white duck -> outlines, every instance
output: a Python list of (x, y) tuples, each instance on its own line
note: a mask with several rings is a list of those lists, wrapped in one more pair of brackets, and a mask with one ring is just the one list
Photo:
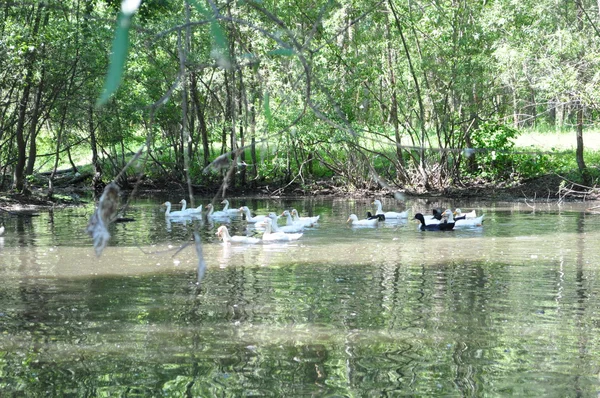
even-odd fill
[(467, 213), (462, 213), (461, 209), (459, 208), (457, 208), (454, 213), (455, 219), (459, 219), (463, 218), (466, 219), (470, 219), (477, 218), (476, 212), (477, 211), (473, 210)]
[(189, 217), (190, 215), (185, 212), (181, 211), (175, 211), (171, 212), (171, 204), (168, 200), (161, 205), (166, 206), (165, 217)]
[(179, 202), (182, 204), (181, 212), (185, 212), (190, 215), (200, 215), (202, 212), (202, 205), (197, 206), (199, 207), (193, 208), (187, 208), (187, 203), (185, 199), (183, 199)]
[(298, 212), (296, 209), (292, 209), (291, 214), (294, 222), (304, 222), (306, 226), (312, 226), (316, 223), (317, 223), (320, 217), (320, 215), (309, 217), (300, 217)]
[(482, 214), (481, 216), (473, 218), (459, 219), (455, 219), (456, 225), (455, 223), (455, 228), (458, 227), (475, 227), (482, 226), (485, 214)]
[(387, 212), (383, 212), (382, 208), (382, 204), (380, 200), (376, 199), (375, 199), (372, 204), (376, 205), (377, 209), (375, 214), (384, 214), (386, 220), (391, 219), (404, 219), (408, 218), (408, 210), (401, 212), (392, 212), (394, 211)]
[(209, 204), (207, 204), (206, 208), (208, 212), (206, 216), (209, 219), (229, 220), (229, 215), (226, 213), (222, 211), (214, 211), (214, 208), (210, 202)]
[[(305, 226), (300, 224), (295, 224), (282, 226), (278, 226), (277, 221), (278, 217), (274, 212), (270, 212), (267, 219), (264, 220), (271, 219), (271, 228), (273, 232), (294, 233), (302, 232)], [(266, 224), (265, 227), (266, 229)]]
[(247, 206), (243, 206), (238, 210), (241, 212), (246, 216), (246, 221), (249, 223), (255, 223), (263, 221), (267, 216), (265, 215), (259, 215), (252, 217), (252, 215), (250, 210)]
[(353, 226), (377, 226), (378, 222), (379, 222), (377, 218), (371, 219), (365, 219), (359, 220), (356, 214), (351, 214), (348, 219), (347, 222), (351, 222), (352, 227)]
[(218, 227), (216, 235), (224, 241), (222, 242), (226, 244), (231, 243), (237, 243), (254, 244), (258, 243), (262, 240), (254, 237), (242, 236), (231, 236), (226, 226), (222, 225), (222, 226)]
[(226, 199), (225, 199), (220, 203), (223, 204), (224, 204), (224, 208), (221, 210), (225, 213), (230, 217), (233, 217), (240, 216), (240, 210), (236, 208), (234, 209), (230, 209), (229, 206), (229, 201)]
[(290, 211), (286, 210), (281, 214), (281, 216), (286, 218), (286, 226), (293, 226), (310, 227), (314, 226), (314, 222), (310, 220), (306, 219), (302, 220), (297, 217), (294, 219)]
[(278, 232), (272, 232), (272, 219), (267, 217), (264, 221), (265, 223), (265, 231), (263, 235), (263, 241), (290, 241), (297, 240), (304, 234), (300, 233), (285, 233), (280, 231)]

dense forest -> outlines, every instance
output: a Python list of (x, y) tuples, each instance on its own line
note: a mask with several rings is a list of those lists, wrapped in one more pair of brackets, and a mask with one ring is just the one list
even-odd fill
[[(593, 129), (598, 119), (600, 67), (600, 0), (415, 0), (353, 1), (261, 0), (248, 1), (144, 0), (137, 11), (124, 18), (120, 0), (3, 1), (0, 11), (0, 188), (26, 192), (42, 173), (50, 194), (58, 171), (66, 168), (98, 187), (114, 179), (125, 187), (138, 175), (158, 181), (188, 181), (194, 186), (218, 186), (226, 176), (229, 187), (308, 185), (323, 179), (349, 187), (366, 188), (378, 185), (400, 187), (417, 192), (483, 180), (493, 182), (534, 177), (555, 169), (565, 156), (571, 158), (582, 184), (594, 185), (598, 173), (593, 164), (587, 166), (584, 151), (585, 129)], [(571, 131), (577, 150), (567, 154), (517, 150), (512, 140), (526, 128)], [(113, 56), (119, 47), (128, 51), (126, 59)]]

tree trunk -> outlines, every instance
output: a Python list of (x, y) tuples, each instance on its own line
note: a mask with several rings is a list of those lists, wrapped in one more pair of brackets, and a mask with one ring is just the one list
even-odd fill
[(37, 148), (36, 141), (38, 130), (37, 128), (39, 119), (41, 104), (41, 100), (43, 92), (44, 79), (45, 75), (45, 68), (43, 67), (42, 69), (40, 82), (37, 88), (35, 103), (31, 119), (31, 122), (29, 132), (29, 155), (27, 160), (27, 164), (25, 174), (28, 175), (32, 175), (34, 171), (35, 162), (37, 153)]
[(53, 181), (58, 167), (58, 163), (60, 158), (60, 147), (66, 118), (67, 110), (67, 104), (63, 104), (63, 110), (60, 123), (58, 133), (57, 131), (56, 143), (55, 160), (52, 172), (49, 178), (48, 186), (48, 190), (47, 197), (52, 200), (53, 194)]
[[(584, 105), (582, 101), (582, 95), (580, 92), (576, 105), (577, 124), (576, 131), (576, 159), (579, 171), (581, 174), (584, 185), (589, 186), (591, 181), (591, 179), (585, 164), (584, 159), (583, 129), (584, 117)], [(575, 0), (577, 7), (577, 31), (582, 32), (584, 27), (583, 24), (583, 5), (581, 0)], [(584, 80), (581, 70), (578, 70), (578, 76), (580, 81)], [(584, 59), (585, 51), (583, 48), (580, 52), (580, 59)]]
[(90, 144), (92, 152), (92, 163), (94, 170), (92, 181), (92, 186), (94, 194), (94, 198), (97, 199), (102, 195), (105, 185), (102, 180), (102, 169), (98, 158), (97, 139), (96, 141), (95, 129), (93, 119), (93, 105), (89, 104), (88, 112), (89, 118), (88, 122), (88, 126), (90, 134)]
[(251, 147), (251, 155), (252, 169), (253, 177), (251, 185), (254, 190), (256, 188), (258, 175), (257, 165), (256, 142), (255, 136), (256, 124), (256, 114), (254, 102), (250, 106), (250, 125)]
[(208, 131), (206, 123), (205, 110), (205, 106), (201, 106), (198, 95), (198, 90), (197, 88), (195, 74), (192, 73), (192, 89), (191, 87), (192, 98), (195, 104), (196, 111), (200, 132), (202, 142), (203, 154), (203, 167), (207, 167), (210, 162), (210, 149), (209, 144)]
[(408, 64), (410, 74), (415, 86), (415, 93), (419, 109), (418, 116), (418, 122), (420, 126), (420, 144), (418, 168), (425, 189), (430, 190), (429, 177), (425, 165), (425, 148), (427, 132), (426, 133), (425, 116), (425, 107), (416, 69), (413, 64), (411, 54), (398, 16), (391, 0), (388, 1), (390, 9), (393, 13), (396, 27), (400, 36)]
[(584, 185), (589, 186), (590, 184), (590, 179), (588, 171), (586, 165), (584, 161), (583, 125), (583, 120), (584, 112), (583, 105), (579, 103), (577, 110), (576, 142), (576, 159), (579, 171), (581, 174)]
[[(243, 79), (243, 75), (240, 71), (239, 75), (239, 94), (241, 98), (239, 100), (238, 114), (238, 118), (244, 115), (243, 122), (240, 119), (239, 126), (240, 124), (239, 130), (240, 146), (242, 149), (245, 145), (244, 126), (247, 126), (247, 113), (248, 107), (247, 100), (246, 91)], [(241, 186), (245, 186), (247, 181), (246, 180), (246, 174), (247, 168), (245, 165), (245, 150), (243, 150), (239, 157), (242, 165), (240, 168), (240, 182)]]
[[(27, 52), (25, 64), (26, 73), (23, 91), (19, 105), (19, 112), (16, 130), (17, 150), (17, 162), (15, 166), (14, 181), (14, 188), (20, 192), (24, 192), (25, 184), (25, 169), (27, 156), (26, 155), (26, 141), (24, 133), (25, 127), (25, 122), (30, 93), (33, 82), (34, 70), (33, 70), (36, 59), (36, 50)], [(39, 29), (42, 12), (44, 4), (39, 3), (36, 14), (31, 38), (37, 38)]]

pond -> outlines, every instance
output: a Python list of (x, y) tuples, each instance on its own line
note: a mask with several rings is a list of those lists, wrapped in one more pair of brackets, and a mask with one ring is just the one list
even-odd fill
[[(254, 214), (296, 208), (301, 214), (322, 215), (319, 224), (296, 241), (224, 246), (214, 235), (219, 224), (197, 221), (167, 223), (156, 199), (134, 200), (127, 215), (136, 221), (111, 225), (112, 240), (99, 258), (84, 231), (93, 206), (41, 212), (35, 217), (0, 215), (7, 231), (0, 239), (0, 391), (2, 396), (388, 396), (596, 396), (600, 391), (600, 216), (585, 211), (591, 204), (548, 204), (500, 203), (406, 200), (410, 213), (431, 211), (432, 206), (473, 209), (486, 214), (484, 226), (447, 232), (420, 232), (414, 222), (385, 222), (374, 228), (352, 228), (345, 222), (351, 212), (362, 216), (373, 209), (368, 199), (310, 198), (262, 200), (230, 197), (233, 206), (249, 205)], [(207, 269), (203, 280), (198, 283), (196, 252), (193, 243), (193, 230), (200, 232)], [(238, 236), (246, 231), (245, 221), (235, 220), (228, 227)], [(397, 206), (392, 200), (384, 200), (386, 210)]]

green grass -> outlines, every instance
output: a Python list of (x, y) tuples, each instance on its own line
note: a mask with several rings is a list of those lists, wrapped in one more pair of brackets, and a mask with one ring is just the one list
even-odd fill
[[(576, 134), (574, 130), (562, 132), (547, 131), (529, 130), (523, 130), (520, 135), (516, 138), (515, 143), (516, 147), (523, 148), (534, 148), (544, 150), (564, 150), (575, 149), (576, 145)], [(588, 151), (600, 151), (600, 131), (584, 131), (583, 135), (584, 149)]]

